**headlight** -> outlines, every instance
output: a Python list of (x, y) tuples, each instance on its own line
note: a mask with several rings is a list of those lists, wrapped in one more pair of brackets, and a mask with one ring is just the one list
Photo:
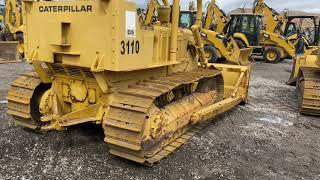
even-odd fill
[(264, 37), (269, 39), (270, 37), (270, 35), (263, 33), (263, 35)]

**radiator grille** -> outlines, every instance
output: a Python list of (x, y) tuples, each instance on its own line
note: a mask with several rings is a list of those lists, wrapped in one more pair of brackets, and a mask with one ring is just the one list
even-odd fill
[(55, 65), (51, 65), (51, 67), (54, 72), (54, 73), (61, 74), (66, 74), (65, 70), (63, 66)]
[(77, 68), (73, 67), (66, 67), (67, 70), (69, 75), (74, 76), (81, 76), (82, 74), (81, 75), (81, 70)]
[(84, 75), (88, 78), (94, 79), (94, 76), (92, 72), (91, 71), (87, 69), (83, 69), (83, 71)]
[(73, 76), (86, 78), (93, 79), (94, 79), (94, 76), (92, 72), (87, 68), (83, 68), (71, 66), (67, 66), (56, 63), (54, 64), (49, 64), (48, 67), (52, 70), (54, 74), (60, 74)]

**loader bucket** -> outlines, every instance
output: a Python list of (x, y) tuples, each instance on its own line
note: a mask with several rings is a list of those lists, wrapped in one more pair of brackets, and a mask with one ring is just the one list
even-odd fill
[(18, 51), (19, 43), (18, 41), (0, 41), (0, 62), (11, 61), (19, 61), (19, 55)]
[(244, 49), (240, 49), (239, 61), (240, 65), (246, 66), (250, 65), (253, 61), (253, 58), (252, 60), (251, 56), (253, 52), (253, 49), (251, 48), (246, 48)]
[(254, 62), (251, 56), (253, 52), (253, 48), (246, 48), (242, 49), (237, 45), (236, 41), (232, 39), (231, 42), (231, 46), (228, 47), (232, 47), (231, 55), (229, 52), (225, 54), (226, 59), (233, 64), (245, 66), (248, 66), (252, 64), (251, 62)]

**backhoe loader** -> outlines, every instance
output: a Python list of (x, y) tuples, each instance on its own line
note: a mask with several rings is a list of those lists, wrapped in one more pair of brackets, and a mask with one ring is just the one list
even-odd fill
[[(218, 61), (218, 59), (222, 59), (223, 63), (228, 63), (242, 65), (249, 65), (251, 60), (252, 48), (240, 49), (238, 46), (236, 41), (232, 38), (228, 38), (223, 34), (210, 29), (210, 26), (208, 22), (212, 22), (212, 17), (208, 14), (213, 14), (211, 11), (214, 9), (208, 7), (207, 10), (206, 17), (204, 21), (206, 25), (201, 30), (201, 34), (204, 45), (205, 43), (204, 49), (206, 57), (210, 63), (214, 63)], [(194, 24), (196, 20), (196, 11), (192, 10), (187, 11), (180, 11), (180, 27), (187, 28), (191, 28), (192, 24)], [(215, 4), (215, 0), (210, 2)], [(209, 6), (213, 6), (210, 3)], [(207, 19), (210, 18), (210, 20)]]
[[(204, 29), (213, 30), (218, 33), (227, 35), (228, 38), (234, 38), (237, 43), (238, 47), (242, 49), (245, 48), (252, 47), (255, 51), (258, 46), (259, 36), (258, 36), (262, 26), (262, 21), (261, 19), (262, 13), (259, 17), (257, 14), (249, 13), (240, 13), (233, 14), (229, 17), (224, 13), (222, 9), (220, 9), (216, 3), (216, 0), (211, 0), (209, 4), (208, 4), (206, 16), (204, 24)], [(212, 28), (214, 25), (214, 21), (216, 24), (216, 28)]]
[(229, 37), (233, 37), (241, 49), (250, 47), (253, 48), (254, 52), (252, 53), (260, 55), (263, 51), (262, 47), (260, 45), (260, 32), (262, 28), (262, 15), (260, 15), (246, 12), (244, 13), (233, 13), (230, 15), (231, 17), (230, 21), (229, 21), (224, 30), (224, 33)]
[[(294, 34), (287, 36), (289, 34), (285, 34), (285, 29), (287, 26), (287, 21), (286, 17), (281, 15), (269, 6), (266, 4), (264, 0), (254, 0), (253, 14), (263, 15), (265, 23), (265, 29), (259, 32), (261, 38), (259, 43), (263, 50), (263, 56), (266, 62), (273, 63), (277, 63), (285, 58), (292, 57), (296, 57), (296, 46), (304, 46), (298, 43), (300, 42), (298, 36), (302, 34), (302, 32)], [(307, 38), (304, 36), (301, 37), (306, 45), (303, 54), (308, 55), (315, 53), (318, 47), (309, 46)]]
[(289, 41), (284, 37), (275, 33), (271, 33), (262, 29), (262, 20), (263, 16), (258, 14), (248, 13), (236, 13), (231, 15), (231, 19), (225, 29), (225, 33), (230, 37), (234, 38), (240, 48), (249, 48), (247, 47), (253, 48), (253, 54), (258, 55), (262, 55), (265, 61), (269, 63), (276, 63), (288, 55), (293, 56), (295, 55), (295, 44)]
[[(258, 55), (263, 55), (266, 62), (273, 63), (277, 63), (288, 54), (292, 56), (295, 55), (295, 51), (294, 44), (289, 44), (281, 37), (268, 31), (262, 31), (262, 25), (263, 27), (262, 20), (263, 17), (262, 10), (257, 9), (255, 13), (242, 12), (244, 13), (235, 13), (231, 14), (231, 19), (224, 24), (218, 23), (218, 25), (223, 24), (219, 27), (224, 27), (223, 32), (229, 38), (233, 38), (237, 44), (240, 49), (252, 48), (253, 54)], [(211, 13), (207, 13), (207, 18), (205, 24), (205, 29), (209, 29), (211, 22), (212, 24), (213, 13), (209, 12)], [(219, 9), (213, 0), (208, 7), (208, 12), (213, 10), (218, 11), (217, 9)], [(216, 17), (216, 21), (221, 22), (221, 16)], [(214, 57), (209, 55), (211, 54), (208, 54), (208, 57)], [(271, 8), (267, 10), (273, 11)], [(209, 50), (213, 51), (212, 47)], [(264, 38), (261, 36), (265, 36)], [(268, 6), (265, 7), (269, 8)], [(272, 23), (276, 24), (275, 22)]]
[[(197, 22), (189, 29), (179, 28), (179, 0), (173, 0), (172, 6), (168, 1), (163, 0), (157, 8), (149, 8), (147, 13), (156, 11), (157, 17), (150, 23), (139, 17), (136, 11), (136, 2), (125, 0), (94, 0), (82, 1), (72, 0), (68, 1), (58, 0), (56, 1), (25, 1), (25, 36), (26, 60), (33, 65), (35, 71), (20, 76), (13, 83), (8, 93), (8, 113), (12, 115), (16, 123), (22, 126), (39, 131), (62, 130), (74, 125), (91, 122), (102, 126), (105, 136), (104, 141), (108, 144), (110, 153), (117, 156), (147, 165), (151, 165), (168, 156), (198, 132), (202, 130), (211, 119), (247, 100), (250, 75), (250, 67), (245, 66), (221, 64), (207, 64), (200, 32), (202, 11), (202, 0), (197, 0)], [(84, 32), (84, 26), (88, 27)]]
[(319, 41), (320, 27), (320, 20), (318, 16), (310, 14), (311, 15), (287, 15), (286, 18), (286, 22), (284, 30), (284, 36), (287, 37), (289, 41), (294, 42), (298, 39), (297, 34), (302, 33), (304, 34), (304, 36), (307, 48), (312, 47), (316, 47), (318, 44), (320, 40)]
[(13, 0), (6, 0), (5, 3), (5, 9), (3, 17), (4, 17), (4, 22), (3, 27), (0, 32), (0, 59), (9, 60), (9, 61), (22, 59), (24, 54), (23, 39), (23, 33), (22, 12), (22, 6), (21, 1)]
[(291, 73), (290, 80), (286, 83), (289, 85), (296, 85), (296, 92), (298, 103), (300, 113), (309, 115), (313, 115), (320, 116), (320, 99), (319, 95), (320, 79), (320, 43), (319, 45), (318, 51), (317, 55), (297, 56), (294, 59), (293, 67)]

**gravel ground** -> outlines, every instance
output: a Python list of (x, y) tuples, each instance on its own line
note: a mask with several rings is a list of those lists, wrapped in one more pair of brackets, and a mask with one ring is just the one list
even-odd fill
[[(51, 132), (45, 135), (35, 133), (20, 127), (15, 126), (12, 122), (12, 118), (6, 115), (6, 104), (0, 104), (0, 179), (206, 179), (312, 179), (320, 179), (320, 122), (318, 117), (299, 115), (295, 97), (295, 88), (284, 84), (289, 77), (291, 66), (291, 61), (284, 61), (276, 65), (272, 64), (258, 63), (254, 66), (251, 82), (249, 104), (239, 106), (219, 117), (201, 133), (194, 137), (185, 145), (172, 155), (153, 167), (146, 167), (113, 156), (108, 153), (108, 147), (103, 141), (103, 132), (100, 127), (93, 125), (82, 125), (73, 127), (63, 132)], [(6, 92), (11, 81), (19, 74), (30, 69), (29, 65), (25, 64), (0, 65), (1, 76), (0, 100), (5, 100)]]

